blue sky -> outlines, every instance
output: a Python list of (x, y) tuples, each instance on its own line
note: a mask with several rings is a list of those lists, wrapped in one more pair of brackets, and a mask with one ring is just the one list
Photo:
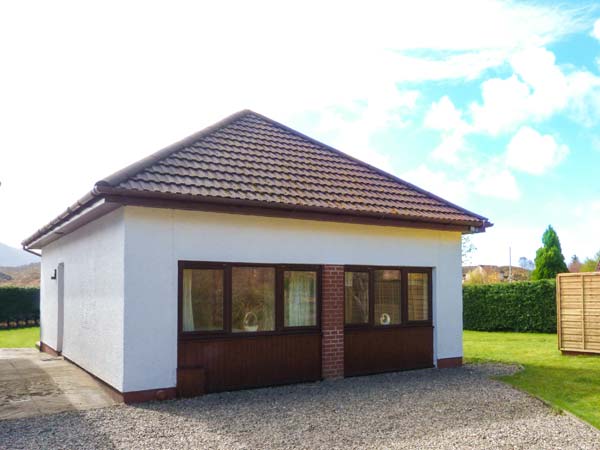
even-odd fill
[(532, 259), (548, 223), (557, 229), (567, 258), (575, 253), (584, 258), (600, 250), (600, 183), (596, 181), (600, 160), (600, 7), (592, 2), (518, 2), (487, 0), (458, 0), (454, 2), (423, 1), (410, 6), (402, 2), (253, 2), (221, 2), (209, 6), (191, 2), (105, 2), (93, 5), (76, 2), (23, 2), (0, 5), (0, 39), (5, 69), (0, 74), (0, 183), (0, 241), (14, 246), (89, 190), (96, 180), (235, 111), (249, 107), (490, 218), (496, 226), (476, 238), (472, 263), (507, 264), (510, 245), (514, 264), (521, 255)]

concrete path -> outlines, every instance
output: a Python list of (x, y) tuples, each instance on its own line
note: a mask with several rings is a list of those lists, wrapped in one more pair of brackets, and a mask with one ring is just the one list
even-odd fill
[(102, 385), (87, 373), (60, 357), (56, 358), (33, 349), (0, 349), (0, 420), (22, 418), (65, 411), (89, 409), (110, 406), (116, 403)]

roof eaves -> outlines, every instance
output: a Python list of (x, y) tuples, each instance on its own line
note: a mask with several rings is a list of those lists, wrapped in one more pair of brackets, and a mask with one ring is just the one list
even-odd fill
[(269, 210), (281, 210), (327, 214), (334, 216), (357, 217), (362, 217), (387, 221), (408, 221), (425, 224), (432, 224), (464, 227), (466, 232), (477, 232), (484, 231), (485, 227), (492, 226), (489, 222), (483, 223), (475, 218), (471, 221), (425, 218), (421, 216), (402, 215), (355, 211), (333, 208), (287, 204), (271, 202), (235, 199), (231, 199), (220, 197), (199, 197), (192, 195), (145, 191), (107, 186), (97, 186), (98, 192), (114, 201), (118, 201), (119, 197), (124, 198), (129, 197), (170, 202), (174, 203), (180, 201), (198, 205), (207, 204), (215, 204), (234, 207), (245, 206)]
[(98, 200), (99, 194), (95, 187), (91, 191), (86, 194), (69, 207), (50, 222), (38, 230), (22, 242), (22, 246), (26, 248), (33, 242), (44, 236), (79, 212), (93, 202)]

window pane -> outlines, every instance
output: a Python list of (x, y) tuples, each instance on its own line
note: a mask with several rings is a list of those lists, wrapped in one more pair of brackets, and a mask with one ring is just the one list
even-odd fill
[(284, 327), (307, 326), (316, 326), (316, 283), (317, 277), (315, 271), (284, 271)]
[(232, 267), (232, 332), (241, 332), (271, 331), (275, 329), (275, 268), (255, 267)]
[(429, 320), (429, 275), (426, 273), (408, 273), (408, 321), (414, 321)]
[(399, 270), (376, 270), (374, 273), (374, 315), (375, 325), (380, 325), (401, 324), (401, 276)]
[(183, 293), (182, 297), (183, 305), (182, 309), (183, 331), (202, 331), (223, 330), (223, 285), (224, 275), (223, 270), (209, 270), (185, 269), (183, 272)]
[(369, 274), (366, 272), (345, 272), (345, 322), (349, 324), (369, 323)]

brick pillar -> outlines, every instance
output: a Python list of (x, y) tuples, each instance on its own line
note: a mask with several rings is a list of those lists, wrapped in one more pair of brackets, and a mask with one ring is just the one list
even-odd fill
[(322, 377), (325, 379), (344, 377), (344, 266), (323, 266), (322, 275), (322, 315), (321, 319), (322, 325)]

